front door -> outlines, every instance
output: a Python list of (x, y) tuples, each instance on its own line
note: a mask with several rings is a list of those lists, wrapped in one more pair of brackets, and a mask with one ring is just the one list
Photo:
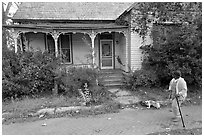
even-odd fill
[(100, 50), (101, 48), (100, 53), (100, 57), (101, 63), (100, 61), (101, 69), (113, 69), (113, 40), (100, 40)]

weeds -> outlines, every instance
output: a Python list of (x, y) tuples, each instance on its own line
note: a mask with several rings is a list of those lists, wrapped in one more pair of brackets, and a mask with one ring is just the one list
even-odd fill
[[(7, 124), (19, 122), (31, 121), (35, 121), (41, 119), (43, 119), (38, 117), (39, 116), (30, 115), (35, 113), (39, 110), (45, 108), (56, 108), (63, 107), (76, 106), (80, 106), (82, 101), (82, 99), (75, 97), (70, 98), (65, 96), (57, 96), (59, 97), (53, 96), (46, 96), (48, 97), (38, 98), (27, 98), (29, 97), (20, 100), (18, 99), (11, 101), (3, 102), (2, 105), (3, 114), (2, 116), (4, 120), (3, 119), (3, 124)], [(67, 116), (69, 117), (78, 116), (82, 116), (95, 115), (109, 113), (114, 113), (118, 112), (120, 108), (118, 103), (111, 100), (107, 101), (100, 107), (89, 106), (90, 109), (79, 110), (78, 112), (74, 111), (68, 111), (61, 113), (52, 115), (48, 114), (44, 114), (46, 115), (42, 118), (48, 118), (63, 117)]]

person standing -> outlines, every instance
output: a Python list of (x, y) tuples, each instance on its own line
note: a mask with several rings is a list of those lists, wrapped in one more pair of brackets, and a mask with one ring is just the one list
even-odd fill
[(187, 96), (187, 85), (185, 80), (181, 76), (181, 72), (179, 71), (175, 71), (173, 74), (173, 78), (170, 82), (169, 87), (170, 92), (171, 91), (172, 107), (172, 111), (174, 115), (173, 120), (175, 122), (179, 121), (181, 118), (179, 111), (178, 105), (177, 102), (176, 97), (178, 98), (179, 106), (183, 103), (183, 100), (184, 102)]

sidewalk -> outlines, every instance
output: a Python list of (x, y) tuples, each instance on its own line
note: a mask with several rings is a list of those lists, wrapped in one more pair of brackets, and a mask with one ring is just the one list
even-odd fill
[[(158, 110), (154, 109), (145, 110), (137, 109), (131, 109), (127, 108), (120, 111), (120, 113), (107, 114), (94, 116), (75, 118), (58, 118), (45, 120), (26, 123), (19, 123), (7, 125), (2, 125), (2, 129), (3, 135), (63, 135), (140, 135), (149, 134), (155, 132), (161, 132), (169, 130), (180, 129), (183, 127), (181, 121), (177, 123), (171, 121), (172, 114), (169, 110), (169, 108), (163, 108)], [(198, 128), (202, 128), (202, 106), (185, 106), (181, 108), (183, 115), (186, 127), (186, 129)], [(46, 126), (42, 126), (43, 123), (46, 123)]]

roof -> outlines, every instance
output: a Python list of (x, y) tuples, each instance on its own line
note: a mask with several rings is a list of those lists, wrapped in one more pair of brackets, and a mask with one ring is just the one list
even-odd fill
[(120, 2), (23, 2), (15, 14), (13, 18), (15, 20), (27, 19), (34, 20), (115, 20), (122, 14), (127, 10), (129, 10), (129, 8), (134, 3)]
[(65, 24), (61, 23), (57, 23), (55, 24), (21, 24), (7, 25), (3, 25), (4, 27), (11, 28), (24, 28), (41, 29), (84, 29), (82, 30), (91, 29), (107, 29), (112, 28), (110, 29), (116, 28), (114, 29), (121, 28), (126, 28), (129, 26), (125, 26), (114, 24), (116, 23), (100, 24), (83, 24), (69, 23)]

